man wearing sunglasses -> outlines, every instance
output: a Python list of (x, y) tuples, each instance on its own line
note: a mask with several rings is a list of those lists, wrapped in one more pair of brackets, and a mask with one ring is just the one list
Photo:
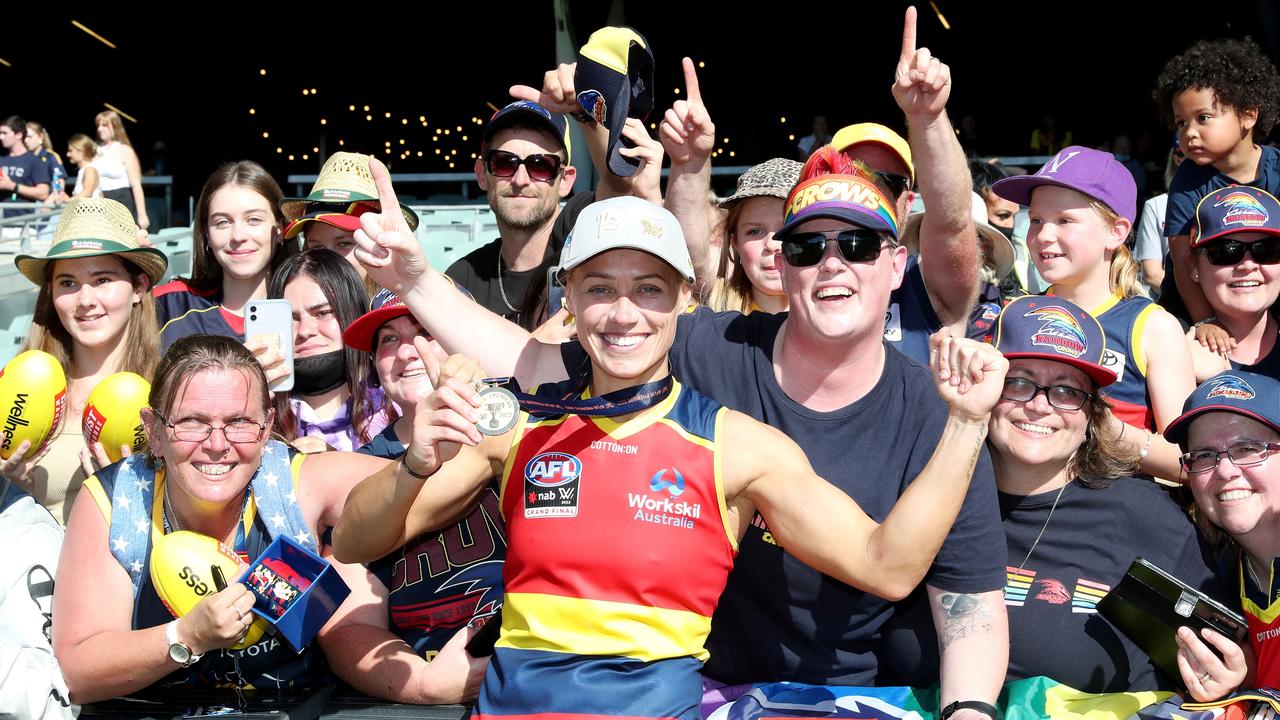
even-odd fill
[(1241, 369), (1280, 379), (1280, 326), (1271, 310), (1280, 294), (1280, 200), (1264, 190), (1250, 186), (1229, 186), (1208, 194), (1198, 203), (1190, 237), (1192, 257), (1191, 277), (1201, 288), (1213, 314), (1206, 322), (1214, 322), (1226, 330), (1234, 344), (1224, 353), (1218, 355), (1196, 341), (1190, 344), (1198, 382), (1227, 369)]
[(577, 171), (570, 163), (568, 129), (565, 117), (531, 101), (523, 100), (511, 103), (496, 113), (485, 127), (475, 169), (478, 184), (485, 191), (499, 229), (499, 238), (454, 262), (446, 273), (474, 296), (475, 300), (491, 311), (528, 329), (535, 328), (539, 319), (535, 308), (538, 298), (527, 297), (545, 287), (547, 271), (555, 262), (578, 212), (593, 200), (592, 192), (574, 194), (562, 211), (559, 202), (571, 195)]

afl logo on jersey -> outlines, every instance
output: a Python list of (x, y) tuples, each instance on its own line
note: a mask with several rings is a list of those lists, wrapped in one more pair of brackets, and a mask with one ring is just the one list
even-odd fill
[(574, 455), (557, 452), (546, 452), (536, 456), (527, 463), (524, 471), (525, 479), (525, 518), (572, 517), (577, 515), (579, 483), (582, 472), (582, 462)]
[(556, 452), (548, 452), (536, 456), (527, 463), (525, 470), (525, 478), (533, 484), (542, 487), (556, 487), (567, 484), (578, 479), (581, 473), (581, 461), (573, 455)]

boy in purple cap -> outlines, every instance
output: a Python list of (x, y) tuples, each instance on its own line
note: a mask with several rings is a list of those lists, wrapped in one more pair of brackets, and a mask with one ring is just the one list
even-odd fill
[(1233, 185), (1210, 193), (1200, 200), (1190, 238), (1191, 277), (1202, 290), (1213, 314), (1214, 322), (1227, 332), (1230, 342), (1216, 353), (1198, 343), (1190, 343), (1198, 379), (1205, 379), (1219, 372), (1234, 368), (1280, 378), (1280, 345), (1277, 341), (1280, 325), (1270, 310), (1280, 295), (1280, 201), (1268, 192), (1254, 187)]
[[(1161, 290), (1161, 304), (1190, 324), (1202, 322), (1212, 315), (1203, 293), (1190, 277), (1189, 237), (1198, 201), (1207, 194), (1231, 184), (1249, 184), (1275, 194), (1280, 193), (1280, 149), (1255, 142), (1266, 138), (1280, 119), (1280, 73), (1258, 46), (1248, 39), (1201, 41), (1167, 63), (1159, 78), (1154, 96), (1165, 118), (1178, 133), (1180, 145), (1189, 162), (1183, 162), (1169, 187), (1165, 229), (1173, 272), (1167, 272)], [(1199, 326), (1197, 337), (1216, 352), (1231, 341), (1217, 324), (1209, 323)]]
[(1107, 390), (1116, 417), (1131, 427), (1124, 437), (1144, 459), (1143, 471), (1159, 477), (1178, 478), (1176, 449), (1154, 437), (1176, 414), (1195, 384), (1190, 354), (1177, 320), (1147, 298), (1139, 281), (1137, 266), (1125, 244), (1136, 218), (1136, 187), (1131, 173), (1110, 154), (1076, 145), (1063, 149), (1033, 175), (1005, 178), (991, 185), (993, 193), (1031, 209), (1027, 247), (1039, 275), (1052, 284), (1046, 294), (1065, 298), (1088, 310), (1101, 324), (1107, 336), (1107, 354), (1104, 364), (1118, 372), (1118, 381)]

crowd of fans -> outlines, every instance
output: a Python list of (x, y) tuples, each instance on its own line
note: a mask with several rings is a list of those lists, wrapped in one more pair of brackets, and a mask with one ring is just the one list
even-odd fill
[[(25, 444), (0, 464), (0, 535), (33, 526), (5, 574), (56, 573), (50, 601), (0, 595), (0, 712), (49, 717), (160, 685), (267, 689), (327, 685), (331, 674), (368, 696), (404, 703), (476, 703), (474, 716), (550, 713), (637, 717), (699, 717), (762, 682), (940, 687), (941, 718), (993, 720), (1004, 682), (1043, 675), (1088, 693), (1178, 689), (1197, 702), (1279, 685), (1280, 507), (1280, 329), (1273, 309), (1280, 287), (1280, 151), (1262, 142), (1280, 121), (1280, 73), (1251, 41), (1201, 41), (1168, 62), (1153, 93), (1177, 135), (1165, 174), (1169, 192), (1145, 201), (1123, 147), (1113, 153), (1063, 142), (1051, 117), (1035, 133), (1049, 161), (1033, 171), (970, 160), (947, 115), (951, 69), (918, 44), (910, 9), (891, 89), (907, 133), (866, 121), (829, 132), (823, 119), (801, 143), (803, 162), (777, 157), (750, 168), (725, 199), (709, 192), (715, 127), (691, 60), (683, 60), (684, 90), (651, 138), (638, 118), (652, 106), (652, 54), (640, 35), (622, 27), (595, 32), (573, 64), (547, 71), (541, 88), (520, 85), (484, 128), (474, 173), (498, 221), (498, 238), (444, 268), (430, 268), (383, 164), (357, 152), (332, 154), (307, 196), (288, 198), (263, 167), (247, 159), (218, 168), (195, 202), (192, 274), (163, 283), (168, 258), (148, 245), (137, 158), (115, 113), (98, 115), (98, 141), (76, 134), (65, 154), (79, 169), (73, 185), (42, 126), (11, 117), (0, 124), (0, 191), (12, 200), (66, 202), (48, 252), (14, 261), (39, 291), (26, 348), (51, 353), (67, 371), (67, 418), (79, 418), (94, 387), (125, 370), (151, 381), (144, 453), (115, 462), (70, 419), (38, 450)], [(145, 568), (154, 542), (177, 529), (204, 533), (250, 561), (283, 533), (327, 557), (353, 593), (299, 654), (270, 635), (251, 640), (253, 593), (236, 581), (175, 618)], [(1176, 672), (1157, 663), (1095, 609), (1138, 555), (1247, 616), (1246, 639), (1179, 630)], [(281, 297), (293, 308), (293, 356), (245, 330), (248, 306)], [(599, 184), (576, 188), (569, 130), (580, 122)], [(492, 656), (470, 645), (488, 621), (502, 624)]]

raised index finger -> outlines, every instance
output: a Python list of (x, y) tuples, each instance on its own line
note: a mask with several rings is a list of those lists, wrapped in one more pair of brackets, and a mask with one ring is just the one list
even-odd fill
[(909, 6), (906, 11), (904, 21), (902, 43), (899, 63), (910, 63), (916, 51), (916, 34), (917, 14), (915, 6)]
[(388, 226), (388, 218), (397, 227), (402, 224), (406, 224), (399, 210), (399, 203), (391, 181), (388, 169), (379, 159), (371, 156), (369, 166), (379, 197), (380, 209), (384, 227)]
[(700, 88), (695, 65), (691, 58), (685, 57), (682, 62), (684, 76), (686, 89), (687, 102), (701, 102)]

